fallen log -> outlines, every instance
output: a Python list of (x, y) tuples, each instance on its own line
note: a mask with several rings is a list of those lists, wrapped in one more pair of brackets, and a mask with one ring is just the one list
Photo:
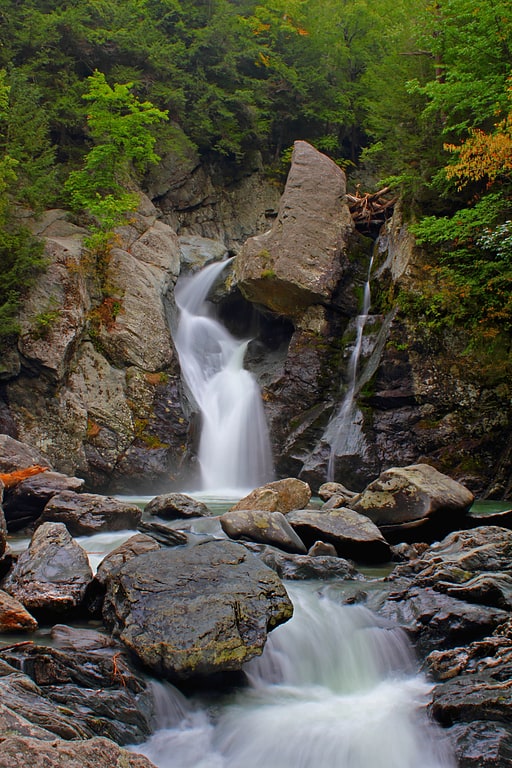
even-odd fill
[(33, 465), (33, 466), (18, 470), (6, 473), (0, 473), (0, 483), (2, 481), (4, 488), (10, 489), (29, 477), (44, 472), (49, 471), (49, 467), (45, 467), (38, 465)]

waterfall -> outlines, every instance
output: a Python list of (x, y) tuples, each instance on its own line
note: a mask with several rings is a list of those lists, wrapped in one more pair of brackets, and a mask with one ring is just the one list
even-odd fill
[(347, 372), (348, 386), (340, 406), (335, 416), (329, 423), (324, 436), (330, 447), (330, 453), (327, 471), (327, 481), (334, 481), (335, 460), (337, 456), (357, 453), (360, 434), (360, 426), (355, 420), (354, 406), (356, 391), (358, 365), (361, 354), (364, 328), (367, 321), (371, 303), (370, 279), (373, 260), (373, 255), (370, 260), (367, 277), (364, 286), (362, 312), (356, 317), (356, 336), (354, 346), (349, 361)]
[(176, 723), (176, 703), (171, 706), (172, 716), (145, 744), (133, 748), (141, 751), (160, 768), (454, 768), (455, 764), (440, 729), (427, 717), (426, 706), (430, 686), (415, 670), (413, 653), (404, 632), (386, 624), (363, 606), (338, 604), (327, 598), (322, 598), (305, 585), (290, 590), (295, 610), (293, 619), (270, 633), (263, 655), (245, 665), (250, 686), (213, 704), (189, 703), (188, 711), (182, 708), (182, 718)]
[(235, 340), (214, 316), (213, 305), (206, 300), (210, 289), (228, 262), (215, 262), (193, 276), (180, 278), (175, 289), (176, 302), (180, 312), (178, 325), (174, 338), (184, 381), (201, 414), (201, 429), (198, 453), (202, 490), (225, 490), (246, 492), (272, 479), (273, 474), (270, 443), (259, 387), (253, 375), (243, 368), (244, 355), (249, 341)]

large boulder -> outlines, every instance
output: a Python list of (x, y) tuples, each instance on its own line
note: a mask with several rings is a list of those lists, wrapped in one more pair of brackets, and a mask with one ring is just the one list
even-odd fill
[(135, 529), (142, 518), (142, 510), (137, 506), (108, 496), (86, 493), (78, 494), (71, 491), (64, 491), (52, 497), (45, 507), (39, 519), (38, 524), (49, 522), (63, 523), (72, 536), (84, 536), (107, 531), (114, 531)]
[(403, 540), (408, 537), (418, 540), (437, 538), (458, 527), (462, 522), (474, 500), (473, 494), (461, 484), (453, 480), (427, 464), (417, 464), (400, 468), (396, 467), (386, 470), (361, 493), (349, 502), (350, 508), (370, 518), (383, 532), (389, 540)]
[(291, 167), (276, 219), (270, 231), (247, 240), (236, 258), (234, 266), (234, 279), (241, 292), (249, 301), (263, 306), (275, 313), (289, 317), (298, 317), (308, 306), (330, 302), (343, 273), (344, 263), (343, 245), (354, 226), (344, 199), (346, 188), (345, 174), (334, 162), (303, 141), (296, 141), (294, 147)]
[(319, 540), (333, 544), (339, 557), (345, 557), (364, 562), (384, 562), (389, 560), (391, 556), (390, 546), (377, 527), (366, 517), (346, 508), (339, 508), (326, 511), (298, 510), (287, 515), (287, 520), (307, 546), (311, 546)]
[(170, 678), (184, 678), (240, 669), (243, 663), (262, 652), (268, 631), (292, 616), (292, 605), (277, 575), (240, 544), (223, 541), (210, 541), (193, 547), (167, 549), (134, 558), (124, 565), (107, 580), (107, 591), (103, 612), (105, 622), (130, 650), (152, 671)]
[(304, 544), (282, 513), (278, 512), (270, 512), (259, 510), (231, 510), (220, 516), (220, 523), (224, 532), (232, 539), (242, 539), (248, 541), (264, 543), (275, 546), (287, 552), (305, 554), (307, 550)]
[(45, 613), (54, 614), (77, 608), (82, 602), (87, 587), (93, 576), (86, 552), (71, 537), (63, 523), (44, 523), (34, 533), (28, 549), (21, 554), (14, 568), (2, 584), (3, 589), (22, 603), (30, 612), (38, 614)]

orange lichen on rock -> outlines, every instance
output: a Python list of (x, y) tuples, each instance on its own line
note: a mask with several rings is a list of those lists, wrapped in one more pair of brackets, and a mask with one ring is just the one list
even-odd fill
[(2, 482), (5, 488), (11, 488), (13, 487), (25, 479), (32, 476), (49, 470), (49, 467), (45, 467), (38, 465), (33, 465), (33, 466), (7, 473), (0, 473), (0, 482)]

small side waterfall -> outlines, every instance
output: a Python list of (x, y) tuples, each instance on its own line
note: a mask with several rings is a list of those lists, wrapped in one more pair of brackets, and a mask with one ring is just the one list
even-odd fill
[(271, 480), (273, 475), (270, 442), (258, 384), (253, 375), (242, 367), (248, 341), (240, 341), (231, 336), (213, 315), (213, 306), (206, 300), (210, 289), (228, 262), (214, 262), (194, 276), (181, 278), (176, 285), (175, 296), (180, 313), (179, 322), (174, 339), (180, 362), (183, 378), (201, 414), (201, 430), (198, 453), (201, 476), (201, 490), (246, 491)]
[(329, 423), (324, 436), (325, 440), (330, 446), (330, 453), (327, 471), (327, 481), (334, 481), (335, 457), (351, 453), (357, 453), (359, 429), (359, 425), (354, 423), (355, 411), (354, 406), (356, 391), (358, 365), (361, 355), (364, 329), (367, 321), (371, 303), (370, 279), (373, 262), (373, 256), (371, 257), (367, 277), (364, 287), (362, 312), (356, 317), (356, 336), (354, 345), (348, 365), (347, 376), (348, 384), (346, 392), (336, 415)]
[(342, 606), (303, 587), (294, 587), (289, 591), (295, 606), (294, 618), (270, 634), (263, 655), (245, 665), (250, 686), (208, 708), (190, 703), (188, 711), (175, 693), (169, 692), (171, 717), (160, 721), (162, 726), (147, 743), (133, 748), (148, 756), (159, 768), (454, 768), (455, 764), (440, 729), (429, 721), (425, 708), (430, 687), (415, 671), (414, 657), (406, 636), (401, 630), (390, 627), (363, 606)]

